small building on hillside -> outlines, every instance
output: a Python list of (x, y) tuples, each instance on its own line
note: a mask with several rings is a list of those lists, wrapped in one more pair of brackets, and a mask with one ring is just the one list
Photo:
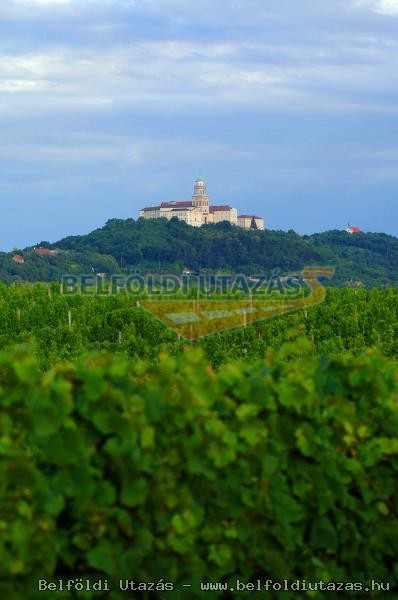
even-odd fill
[(357, 280), (352, 279), (345, 281), (345, 285), (348, 287), (354, 288), (363, 287), (364, 285), (364, 284), (361, 280)]
[(16, 255), (13, 255), (12, 260), (17, 264), (24, 264), (25, 261), (23, 256), (18, 254), (14, 254)]
[(362, 231), (359, 227), (353, 226), (349, 224), (348, 225), (346, 229), (345, 227), (345, 231), (350, 234), (356, 234), (362, 232)]
[(57, 252), (56, 250), (43, 247), (38, 247), (40, 248), (34, 247), (33, 250), (34, 253), (39, 256), (44, 257), (44, 256), (48, 257), (53, 256), (57, 254)]

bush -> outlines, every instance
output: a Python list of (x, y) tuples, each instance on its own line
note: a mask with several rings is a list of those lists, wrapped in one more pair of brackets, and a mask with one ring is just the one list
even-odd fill
[[(42, 374), (34, 354), (24, 349), (0, 355), (0, 591), (1, 598), (29, 600), (36, 597), (37, 579), (100, 578), (114, 580), (113, 590), (102, 596), (110, 599), (127, 597), (119, 589), (119, 578), (145, 582), (174, 582), (174, 595), (139, 592), (139, 597), (200, 598), (199, 583), (268, 580), (347, 581), (368, 582), (373, 579), (395, 586), (397, 580), (398, 524), (396, 511), (398, 463), (398, 427), (396, 366), (372, 351), (359, 358), (317, 359), (305, 356), (305, 348), (288, 345), (255, 364), (230, 363), (215, 372), (196, 348), (174, 358), (163, 354), (156, 368), (143, 361), (130, 365), (124, 357), (100, 354), (57, 366)], [(67, 592), (53, 592), (51, 598), (81, 597)], [(99, 593), (84, 592), (82, 598), (101, 597)], [(357, 594), (340, 592), (332, 597), (352, 597)], [(297, 592), (285, 592), (285, 598), (297, 598)], [(185, 593), (183, 583), (193, 584)], [(209, 597), (225, 597), (214, 592)]]

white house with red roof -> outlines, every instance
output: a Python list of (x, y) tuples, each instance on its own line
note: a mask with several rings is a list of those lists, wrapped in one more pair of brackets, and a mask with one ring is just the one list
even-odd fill
[(198, 177), (195, 182), (194, 189), (194, 193), (191, 201), (175, 202), (163, 202), (159, 205), (144, 208), (140, 210), (140, 217), (147, 219), (165, 218), (170, 219), (174, 217), (184, 221), (189, 225), (197, 227), (211, 223), (226, 221), (247, 229), (264, 229), (264, 220), (260, 217), (250, 217), (250, 222), (247, 221), (246, 216), (243, 219), (238, 216), (237, 209), (227, 205), (210, 205), (205, 182), (203, 177)]
[(345, 232), (352, 234), (361, 233), (362, 230), (358, 227), (348, 224), (347, 228), (345, 228)]

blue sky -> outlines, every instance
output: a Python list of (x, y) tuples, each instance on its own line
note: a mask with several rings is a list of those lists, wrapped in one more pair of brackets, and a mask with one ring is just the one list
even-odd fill
[(92, 230), (111, 218), (137, 217), (139, 207), (167, 200), (190, 199), (194, 178), (200, 173), (206, 177), (211, 202), (236, 206), (240, 212), (263, 214), (268, 229), (296, 229), (300, 234), (345, 227), (348, 221), (366, 230), (398, 234), (398, 0), (200, 0), (8, 0), (0, 4), (0, 249), (6, 250)]

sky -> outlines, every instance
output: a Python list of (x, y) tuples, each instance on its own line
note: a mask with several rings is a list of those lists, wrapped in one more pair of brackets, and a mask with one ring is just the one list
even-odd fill
[(67, 235), (88, 233), (112, 218), (137, 218), (139, 208), (165, 201), (191, 199), (194, 179), (200, 174), (205, 177), (211, 203), (235, 205), (239, 213), (263, 215), (267, 228), (309, 233), (346, 227), (348, 222), (365, 230), (398, 234), (398, 0), (153, 0), (9, 0), (0, 2), (0, 251), (36, 244), (43, 240), (55, 241)]

